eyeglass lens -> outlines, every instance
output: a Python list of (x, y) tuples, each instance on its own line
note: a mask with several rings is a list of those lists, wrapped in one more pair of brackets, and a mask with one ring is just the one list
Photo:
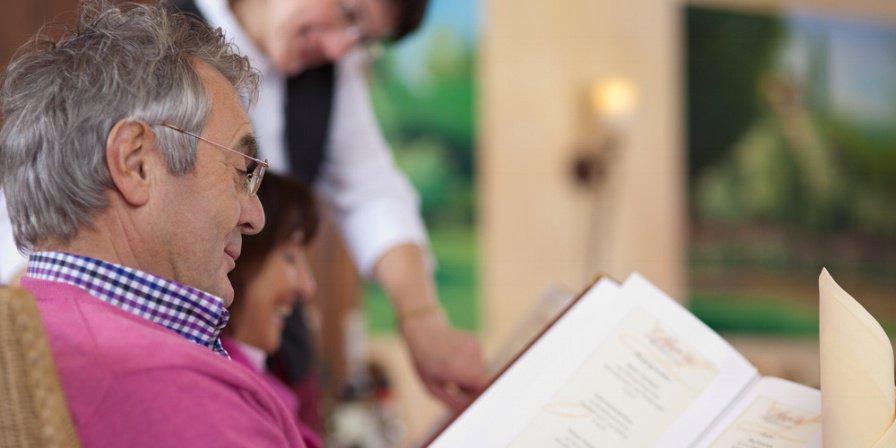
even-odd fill
[(260, 188), (261, 182), (265, 173), (266, 169), (265, 165), (258, 163), (253, 161), (251, 169), (247, 177), (247, 185), (246, 183), (247, 190), (251, 195), (255, 195)]

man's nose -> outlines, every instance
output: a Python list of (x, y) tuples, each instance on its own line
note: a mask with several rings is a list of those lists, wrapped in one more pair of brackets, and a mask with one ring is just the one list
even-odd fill
[(239, 225), (241, 233), (245, 235), (253, 235), (258, 233), (264, 228), (265, 222), (265, 217), (263, 207), (257, 195), (252, 195), (247, 197), (242, 201), (240, 221)]

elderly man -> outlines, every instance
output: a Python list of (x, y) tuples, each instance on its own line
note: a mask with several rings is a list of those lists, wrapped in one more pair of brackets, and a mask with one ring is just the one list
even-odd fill
[(36, 297), (78, 434), (84, 446), (110, 447), (119, 446), (305, 446), (289, 415), (267, 388), (250, 373), (231, 362), (218, 340), (234, 293), (227, 276), (239, 256), (242, 236), (259, 232), (264, 224), (263, 208), (255, 195), (267, 164), (257, 159), (252, 127), (243, 106), (256, 90), (257, 74), (217, 33), (156, 6), (128, 6), (121, 9), (101, 3), (84, 6), (77, 33), (52, 44), (37, 45), (10, 63), (0, 102), (5, 120), (0, 136), (0, 178), (8, 201), (16, 244), (32, 253), (22, 285)]

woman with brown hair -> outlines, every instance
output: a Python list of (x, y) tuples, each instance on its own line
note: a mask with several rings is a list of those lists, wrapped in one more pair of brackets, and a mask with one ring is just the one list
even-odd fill
[[(320, 438), (312, 428), (320, 431), (316, 376), (311, 370), (312, 344), (307, 327), (292, 328), (284, 334), (285, 320), (295, 311), (301, 311), (302, 305), (314, 295), (316, 287), (305, 253), (306, 247), (317, 231), (318, 217), (312, 194), (303, 184), (291, 178), (268, 173), (257, 194), (265, 210), (266, 222), (264, 230), (256, 235), (244, 237), (239, 263), (229, 276), (234, 288), (234, 300), (230, 310), (231, 316), (222, 343), (234, 361), (250, 369), (271, 387), (294, 417), (306, 444), (310, 448), (322, 446)], [(269, 364), (276, 364), (279, 376), (288, 380), (289, 387), (270, 371)], [(291, 339), (290, 350), (280, 352), (283, 336)]]

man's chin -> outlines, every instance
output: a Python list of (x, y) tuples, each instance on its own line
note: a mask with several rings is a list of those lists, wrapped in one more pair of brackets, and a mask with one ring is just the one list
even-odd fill
[(217, 294), (223, 301), (225, 308), (228, 308), (232, 305), (235, 293), (231, 283), (228, 280), (220, 289), (220, 294)]
[(233, 301), (235, 294), (232, 284), (225, 271), (221, 276), (224, 277), (214, 283), (207, 285), (208, 289), (204, 291), (221, 299), (225, 308), (229, 308)]

